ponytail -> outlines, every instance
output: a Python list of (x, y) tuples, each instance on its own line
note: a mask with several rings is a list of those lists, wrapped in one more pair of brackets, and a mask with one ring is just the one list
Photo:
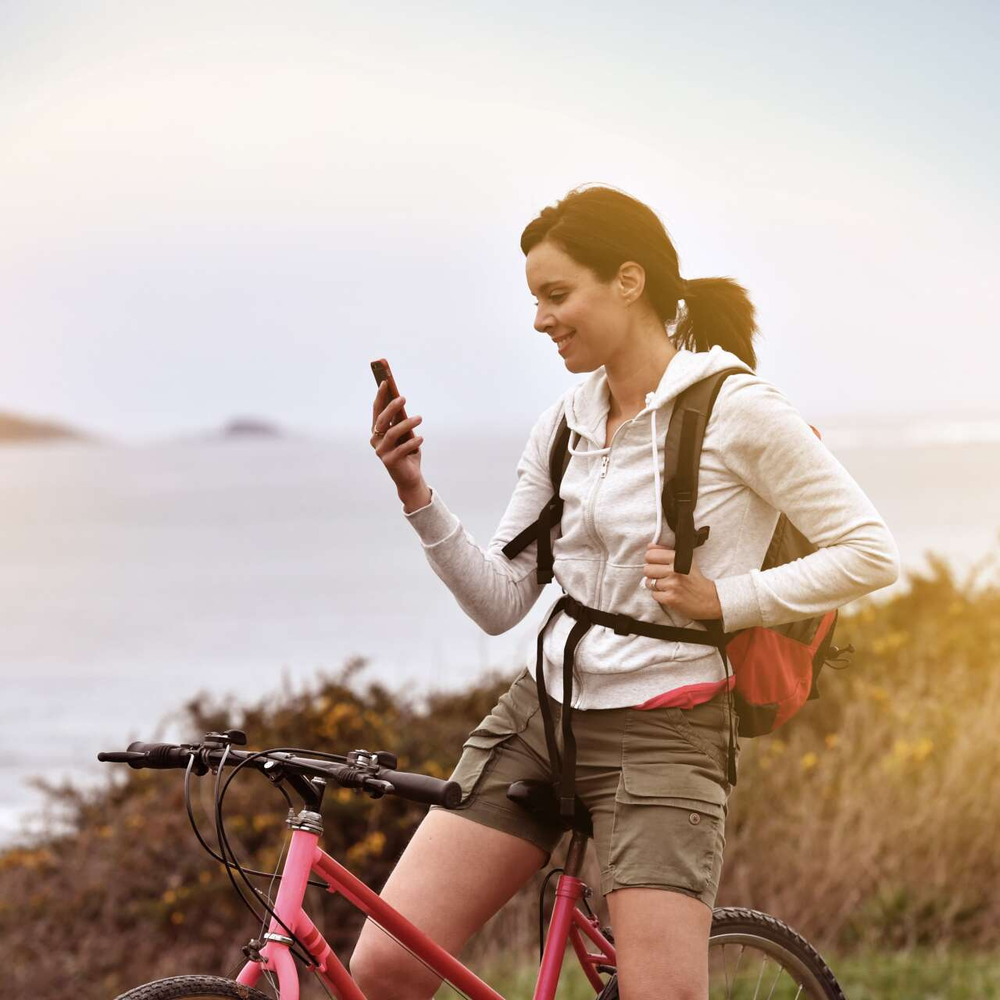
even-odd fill
[(684, 296), (685, 308), (671, 338), (676, 348), (697, 351), (706, 351), (717, 345), (740, 358), (752, 369), (756, 370), (757, 360), (752, 340), (756, 330), (755, 309), (744, 287), (728, 277), (694, 279), (685, 282)]

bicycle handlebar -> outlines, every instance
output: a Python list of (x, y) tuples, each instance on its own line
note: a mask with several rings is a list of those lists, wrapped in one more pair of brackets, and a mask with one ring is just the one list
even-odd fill
[[(371, 791), (379, 794), (390, 792), (415, 802), (440, 805), (446, 808), (455, 808), (461, 800), (461, 786), (456, 782), (423, 774), (399, 771), (383, 766), (363, 767), (356, 763), (301, 757), (288, 753), (263, 754), (259, 756), (230, 747), (225, 760), (226, 765), (235, 765), (248, 758), (253, 758), (246, 766), (262, 771), (269, 760), (310, 777), (333, 778), (340, 786)], [(133, 769), (150, 768), (154, 769), (187, 768), (191, 758), (195, 758), (192, 768), (195, 773), (203, 776), (211, 766), (218, 766), (223, 758), (224, 748), (218, 745), (153, 743), (131, 742), (126, 751), (100, 752), (97, 756), (101, 762), (127, 763)]]

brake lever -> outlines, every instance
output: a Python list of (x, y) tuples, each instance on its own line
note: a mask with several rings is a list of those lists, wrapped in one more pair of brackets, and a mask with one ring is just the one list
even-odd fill
[(367, 777), (363, 779), (361, 788), (372, 798), (376, 799), (380, 798), (384, 795), (395, 791), (395, 786), (386, 780), (371, 777)]

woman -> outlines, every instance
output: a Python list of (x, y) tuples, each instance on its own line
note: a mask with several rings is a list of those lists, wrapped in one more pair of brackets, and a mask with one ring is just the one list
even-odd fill
[[(896, 544), (870, 501), (778, 389), (754, 374), (754, 309), (743, 288), (728, 278), (682, 280), (675, 250), (659, 218), (643, 203), (606, 186), (573, 190), (531, 222), (520, 237), (529, 289), (538, 298), (534, 327), (553, 340), (569, 372), (589, 374), (540, 415), (518, 465), (516, 489), (487, 552), (482, 551), (420, 474), (420, 436), (398, 445), (399, 437), (422, 421), (418, 415), (389, 427), (404, 399), (386, 405), (383, 385), (375, 396), (371, 442), (390, 475), (432, 567), (472, 619), (490, 634), (501, 634), (525, 618), (544, 587), (536, 581), (537, 542), (509, 561), (500, 549), (535, 519), (552, 494), (548, 454), (562, 415), (570, 428), (570, 459), (559, 492), (565, 503), (553, 546), (555, 579), (580, 604), (676, 627), (720, 618), (726, 631), (809, 618), (894, 582), (900, 574)], [(576, 648), (572, 706), (577, 749), (576, 792), (588, 807), (614, 934), (622, 1000), (707, 996), (707, 942), (722, 860), (728, 781), (727, 681), (723, 663), (713, 646), (668, 642), (593, 625)], [(452, 954), (546, 862), (562, 831), (530, 816), (504, 795), (510, 781), (549, 774), (532, 661), (471, 735), (453, 776), (464, 789), (461, 810), (430, 809), (385, 886), (382, 895)], [(659, 473), (672, 402), (683, 389), (715, 371), (744, 368), (724, 380), (704, 434), (695, 524), (712, 526), (687, 575), (673, 573), (673, 533), (662, 523)], [(350, 968), (371, 1000), (432, 997), (438, 980), (370, 922), (362, 932)], [(802, 560), (760, 571), (780, 511), (819, 548)], [(550, 698), (562, 703), (562, 656), (573, 619), (558, 613), (543, 637), (544, 678)]]

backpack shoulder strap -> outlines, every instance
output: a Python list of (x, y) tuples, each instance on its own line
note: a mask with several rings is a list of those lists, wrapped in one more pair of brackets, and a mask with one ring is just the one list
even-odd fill
[(683, 390), (675, 401), (665, 441), (662, 503), (668, 525), (675, 532), (675, 572), (687, 574), (690, 570), (694, 550), (709, 538), (709, 525), (695, 530), (693, 516), (698, 494), (698, 480), (703, 437), (716, 398), (723, 382), (730, 374), (747, 373), (744, 368), (728, 368), (712, 374)]
[(567, 423), (565, 412), (563, 412), (551, 447), (549, 460), (550, 470), (550, 476), (555, 494), (558, 495), (562, 479), (569, 462), (570, 457), (568, 449), (568, 444), (570, 433)]
[(553, 577), (553, 559), (551, 543), (551, 529), (561, 521), (563, 501), (559, 494), (560, 485), (570, 458), (568, 447), (570, 432), (563, 412), (550, 450), (549, 463), (550, 478), (554, 489), (553, 495), (543, 508), (538, 517), (502, 548), (502, 553), (511, 560), (535, 540), (538, 544), (536, 578), (540, 585), (550, 583)]

